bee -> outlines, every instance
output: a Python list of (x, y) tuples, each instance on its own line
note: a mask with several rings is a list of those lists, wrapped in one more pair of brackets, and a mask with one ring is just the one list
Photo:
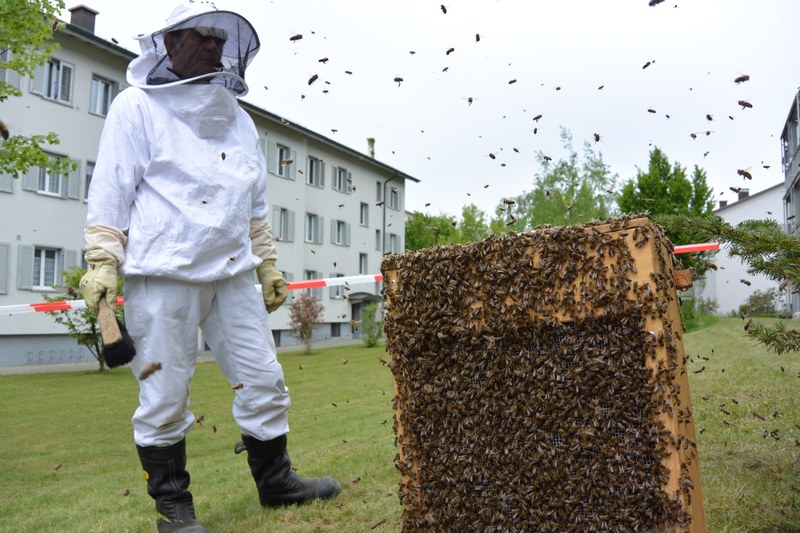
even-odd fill
[(705, 366), (702, 366), (701, 368), (693, 372), (696, 374), (703, 372), (705, 370)]
[(647, 68), (656, 61), (647, 61), (642, 67), (642, 69), (646, 69)]
[(593, 135), (596, 143), (600, 142), (601, 138), (600, 134), (596, 133), (593, 134)]
[(6, 140), (10, 137), (10, 133), (6, 125), (1, 121), (0, 122), (0, 137), (1, 135), (4, 140)]
[(338, 407), (338, 406), (337, 404), (332, 402), (331, 406), (332, 405), (334, 407)]
[(123, 493), (123, 496), (129, 496), (130, 494), (130, 489), (128, 488), (126, 488)]
[(742, 109), (748, 108), (752, 108), (753, 106), (751, 103), (745, 100), (740, 100), (739, 99), (738, 104), (742, 106)]
[(204, 415), (200, 415), (202, 416), (196, 417), (196, 423), (201, 426), (203, 425), (204, 419)]
[(399, 87), (404, 80), (402, 77), (398, 76), (396, 76), (393, 81), (397, 83)]
[(317, 74), (313, 74), (308, 80), (308, 85), (312, 85), (318, 78), (318, 76)]
[(604, 89), (604, 85), (601, 85), (597, 87), (597, 90), (602, 90)]
[(353, 72), (349, 70), (345, 70), (345, 74), (352, 75), (353, 73)]
[(439, 6), (442, 11), (444, 15), (445, 14), (447, 13), (447, 9), (445, 5), (443, 4)]
[(738, 84), (748, 81), (750, 78), (750, 76), (745, 74), (746, 75), (741, 75), (735, 78), (734, 81), (737, 85)]
[(537, 114), (539, 115), (534, 116), (532, 120), (535, 122), (537, 122), (542, 118), (542, 114)]
[(517, 79), (513, 79), (509, 81), (508, 82), (509, 85), (513, 84), (517, 82)]
[(455, 51), (454, 47), (449, 48), (446, 52), (446, 55), (449, 55)]
[(647, 111), (649, 113), (655, 114), (657, 112), (656, 110), (652, 108), (648, 108)]
[(738, 194), (741, 190), (741, 188), (739, 187), (729, 187), (729, 190), (733, 191), (733, 192)]
[(490, 153), (488, 154), (490, 158), (494, 160), (495, 158), (496, 160), (496, 155), (494, 153)]
[(712, 115), (710, 114), (706, 114), (706, 120), (708, 121), (712, 121), (714, 120)]
[(657, 5), (663, 2), (665, 0), (649, 0), (649, 1), (648, 5), (652, 7)]
[(704, 264), (706, 267), (714, 270), (718, 270), (718, 266), (714, 263), (710, 261), (705, 261)]
[(149, 363), (142, 371), (139, 375), (139, 380), (144, 380), (151, 376), (154, 373), (162, 369), (161, 363), (158, 362), (154, 363)]
[(244, 384), (242, 383), (238, 383), (232, 386), (232, 390), (235, 391), (241, 390), (244, 386)]
[(226, 159), (226, 155), (225, 152), (222, 152), (220, 155), (222, 160), (224, 161)]
[(303, 36), (302, 34), (296, 34), (292, 36), (288, 39), (292, 42), (295, 42), (300, 40), (304, 37)]
[(742, 169), (738, 169), (736, 173), (746, 179), (752, 180), (752, 176), (751, 173), (746, 170)]
[(293, 159), (285, 159), (280, 163), (283, 165), (290, 165), (293, 163)]
[(476, 33), (475, 37), (475, 41), (478, 42), (480, 42), (480, 34), (478, 34)]
[(346, 359), (344, 360), (343, 360), (342, 364), (345, 365), (347, 365), (349, 361), (350, 360)]
[(750, 284), (752, 283), (748, 280), (744, 279), (740, 279), (740, 282), (748, 286), (752, 285)]
[(217, 431), (217, 427), (216, 425), (212, 425), (212, 429), (213, 433), (216, 433)]
[(329, 59), (328, 57), (324, 57), (320, 59), (319, 58), (318, 62), (325, 64), (329, 61)]
[(381, 200), (383, 201), (378, 201), (376, 204), (376, 206), (380, 207), (384, 205), (385, 203), (385, 201)]

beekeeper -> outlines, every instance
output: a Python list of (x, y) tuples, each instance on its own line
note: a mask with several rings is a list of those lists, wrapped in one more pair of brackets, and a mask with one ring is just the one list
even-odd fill
[[(101, 297), (114, 306), (118, 273), (124, 276), (125, 319), (138, 354), (130, 365), (140, 385), (139, 405), (133, 416), (134, 439), (147, 481), (148, 494), (156, 500), (159, 531), (206, 531), (195, 515), (186, 467), (185, 436), (197, 420), (189, 409), (189, 392), (196, 361), (197, 329), (201, 328), (220, 368), (235, 391), (232, 414), (239, 425), (262, 506), (275, 506), (336, 497), (341, 487), (333, 478), (300, 479), (292, 470), (286, 448), (290, 399), (266, 314), (277, 309), (287, 298), (286, 282), (276, 267), (276, 251), (267, 215), (265, 162), (254, 123), (235, 98), (246, 94), (245, 70), (259, 49), (259, 39), (251, 23), (236, 13), (217, 10), (211, 3), (195, 2), (176, 7), (162, 30), (138, 37), (143, 53), (129, 64), (127, 76), (129, 87), (116, 96), (105, 123), (88, 200), (85, 240), (88, 269), (80, 284), (87, 305), (96, 312)], [(156, 362), (161, 368), (142, 379), (141, 372)], [(254, 269), (262, 288), (262, 296), (254, 288)]]

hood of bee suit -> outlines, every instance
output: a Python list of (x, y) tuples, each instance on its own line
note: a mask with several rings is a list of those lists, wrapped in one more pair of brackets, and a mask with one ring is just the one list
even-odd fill
[[(244, 78), (246, 69), (260, 48), (260, 42), (254, 27), (244, 18), (234, 12), (217, 10), (213, 3), (199, 1), (182, 4), (175, 8), (167, 21), (167, 26), (150, 34), (141, 34), (136, 37), (143, 53), (128, 65), (127, 80), (130, 85), (145, 89), (155, 89), (196, 82), (209, 78), (211, 84), (224, 86), (232, 90), (239, 96), (244, 96), (249, 90)], [(182, 78), (176, 74), (172, 68), (172, 62), (164, 43), (164, 34), (189, 28), (194, 29), (203, 35), (224, 39), (225, 43), (222, 52), (222, 57), (217, 71), (189, 78)]]

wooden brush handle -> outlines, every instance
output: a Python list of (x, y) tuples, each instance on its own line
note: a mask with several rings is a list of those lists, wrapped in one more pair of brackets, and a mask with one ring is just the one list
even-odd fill
[(105, 346), (112, 346), (122, 342), (123, 338), (114, 311), (109, 305), (103, 295), (99, 302), (99, 308), (97, 318), (103, 341)]

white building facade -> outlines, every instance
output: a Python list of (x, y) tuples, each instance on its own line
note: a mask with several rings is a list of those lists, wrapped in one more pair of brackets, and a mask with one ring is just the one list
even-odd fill
[[(726, 315), (732, 312), (738, 313), (740, 305), (745, 303), (751, 294), (758, 290), (763, 292), (773, 288), (778, 289), (779, 283), (761, 275), (747, 273), (748, 265), (741, 262), (739, 258), (729, 256), (727, 251), (723, 246), (713, 260), (718, 270), (709, 269), (703, 279), (695, 282), (695, 295), (699, 298), (716, 300), (720, 314)], [(714, 215), (718, 216), (733, 226), (750, 219), (782, 221), (781, 205), (784, 192), (783, 182), (778, 184), (750, 196), (745, 188), (739, 192), (739, 199), (735, 202), (722, 205), (714, 211)]]
[[(3, 306), (43, 302), (45, 296), (61, 292), (53, 287), (62, 284), (61, 272), (74, 265), (85, 266), (82, 247), (87, 195), (105, 117), (115, 95), (125, 88), (125, 68), (136, 55), (94, 35), (95, 12), (85, 6), (73, 7), (71, 24), (62, 24), (54, 37), (60, 46), (45, 65), (28, 79), (0, 69), (0, 78), (18, 87), (24, 95), (4, 101), (2, 118), (12, 135), (59, 134), (60, 144), (47, 148), (50, 157), (74, 160), (77, 169), (61, 177), (35, 167), (18, 179), (0, 174), (0, 366), (91, 361), (91, 355), (66, 334), (66, 330), (45, 313), (3, 315)], [(278, 264), (288, 281), (378, 273), (383, 253), (404, 251), (406, 182), (419, 180), (357, 151), (246, 102), (240, 104), (254, 119), (266, 157), (269, 177), (267, 194), (278, 251)], [(381, 285), (374, 284), (308, 290), (325, 306), (323, 321), (315, 330), (316, 340), (352, 336), (351, 320), (357, 320), (363, 305), (380, 300)], [(290, 335), (288, 304), (296, 293), (290, 292), (290, 301), (269, 317), (277, 345), (295, 344), (297, 340)], [(205, 349), (199, 336), (198, 351)]]

